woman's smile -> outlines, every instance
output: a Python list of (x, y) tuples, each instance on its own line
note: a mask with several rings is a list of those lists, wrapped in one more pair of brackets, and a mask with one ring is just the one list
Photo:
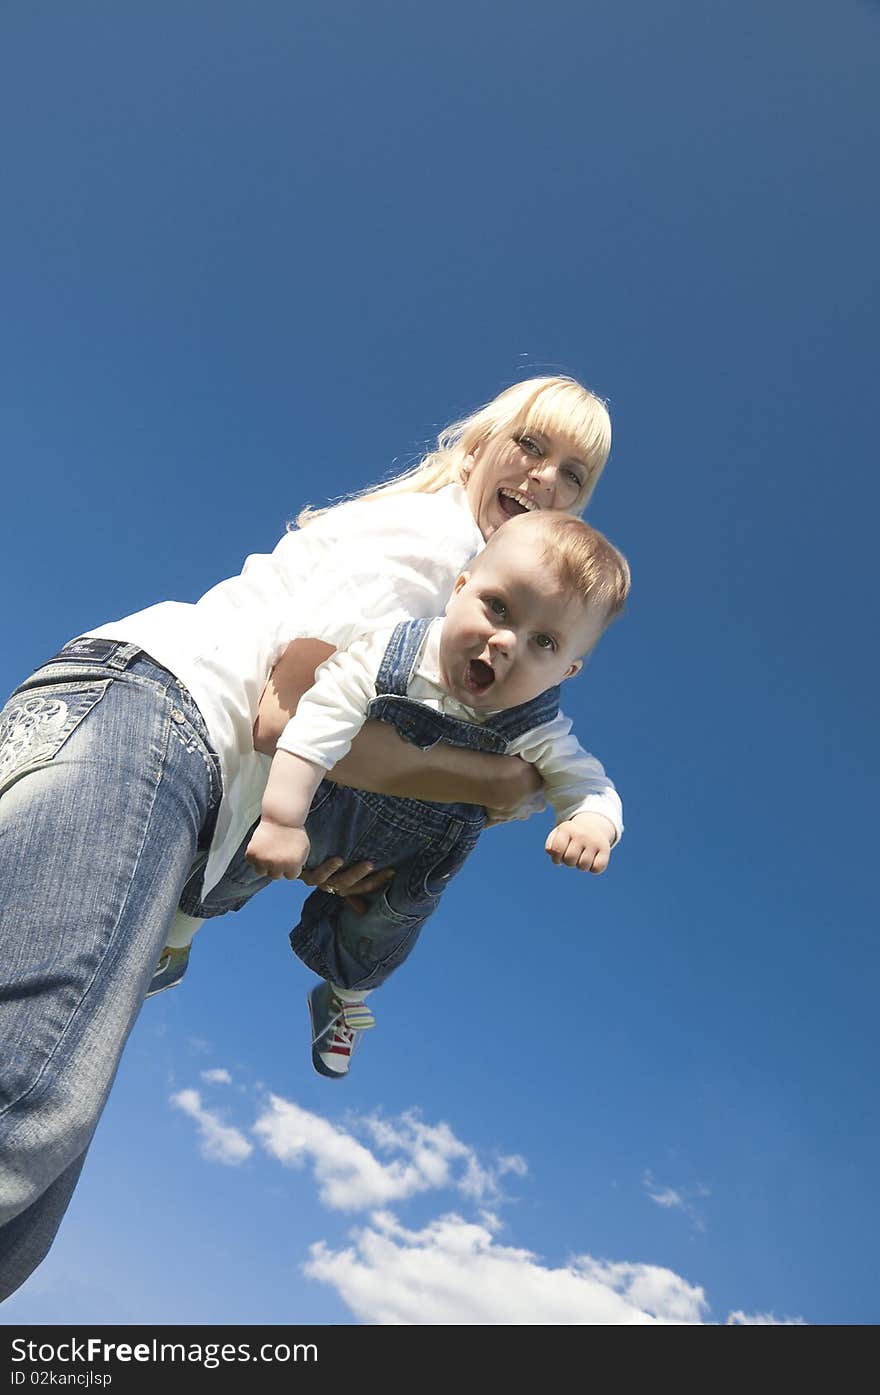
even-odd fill
[(468, 457), (465, 488), (474, 517), (486, 541), (508, 519), (537, 510), (577, 511), (590, 476), (572, 441), (565, 437), (547, 432), (519, 432), (514, 435), (499, 435), (484, 442)]

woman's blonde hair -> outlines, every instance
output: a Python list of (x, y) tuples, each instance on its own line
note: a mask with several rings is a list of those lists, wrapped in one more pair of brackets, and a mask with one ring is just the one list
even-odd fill
[[(587, 476), (576, 508), (582, 509), (588, 500), (610, 453), (611, 426), (606, 403), (569, 376), (529, 378), (506, 389), (489, 403), (444, 429), (438, 437), (436, 449), (426, 454), (418, 464), (381, 485), (368, 487), (347, 497), (366, 500), (411, 492), (435, 492), (453, 482), (464, 482), (466, 459), (475, 449), (500, 433), (518, 434), (527, 430), (556, 432), (570, 439), (587, 467)], [(296, 518), (296, 526), (304, 527), (337, 505), (316, 509), (307, 506)]]

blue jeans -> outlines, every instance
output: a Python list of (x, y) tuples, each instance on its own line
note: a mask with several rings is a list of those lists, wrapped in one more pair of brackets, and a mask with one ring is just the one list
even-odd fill
[(131, 645), (88, 638), (75, 641), (18, 688), (0, 714), (0, 1278), (0, 1299), (14, 1292), (46, 1255), (66, 1208), (195, 856), (209, 843), (221, 792), (220, 766), (195, 703), (175, 677)]

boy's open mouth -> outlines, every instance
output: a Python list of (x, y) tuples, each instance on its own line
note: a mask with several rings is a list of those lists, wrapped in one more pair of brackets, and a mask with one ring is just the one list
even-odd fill
[(488, 691), (495, 679), (495, 675), (491, 665), (480, 659), (475, 659), (468, 662), (465, 672), (465, 685), (468, 691), (475, 695), (479, 696)]
[(501, 487), (497, 492), (497, 498), (502, 512), (508, 517), (513, 517), (523, 513), (532, 511), (536, 506), (529, 498), (520, 492)]

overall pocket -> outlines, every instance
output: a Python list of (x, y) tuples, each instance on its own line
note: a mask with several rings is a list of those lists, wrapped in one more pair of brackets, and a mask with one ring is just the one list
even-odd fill
[(54, 681), (49, 688), (26, 687), (13, 695), (0, 713), (0, 795), (26, 773), (49, 763), (58, 753), (82, 720), (100, 701), (113, 679), (90, 680), (60, 684)]
[(409, 901), (417, 908), (422, 902), (435, 902), (458, 872), (479, 840), (480, 829), (463, 828), (456, 831), (453, 838), (447, 839), (446, 845), (439, 849), (428, 847), (415, 860), (407, 880), (407, 893)]
[(338, 932), (340, 966), (345, 970), (341, 985), (353, 988), (377, 986), (408, 957), (415, 945), (423, 925), (436, 907), (437, 901), (424, 905), (416, 912), (401, 913), (391, 903), (384, 888), (364, 917), (358, 918), (350, 914), (341, 916)]

